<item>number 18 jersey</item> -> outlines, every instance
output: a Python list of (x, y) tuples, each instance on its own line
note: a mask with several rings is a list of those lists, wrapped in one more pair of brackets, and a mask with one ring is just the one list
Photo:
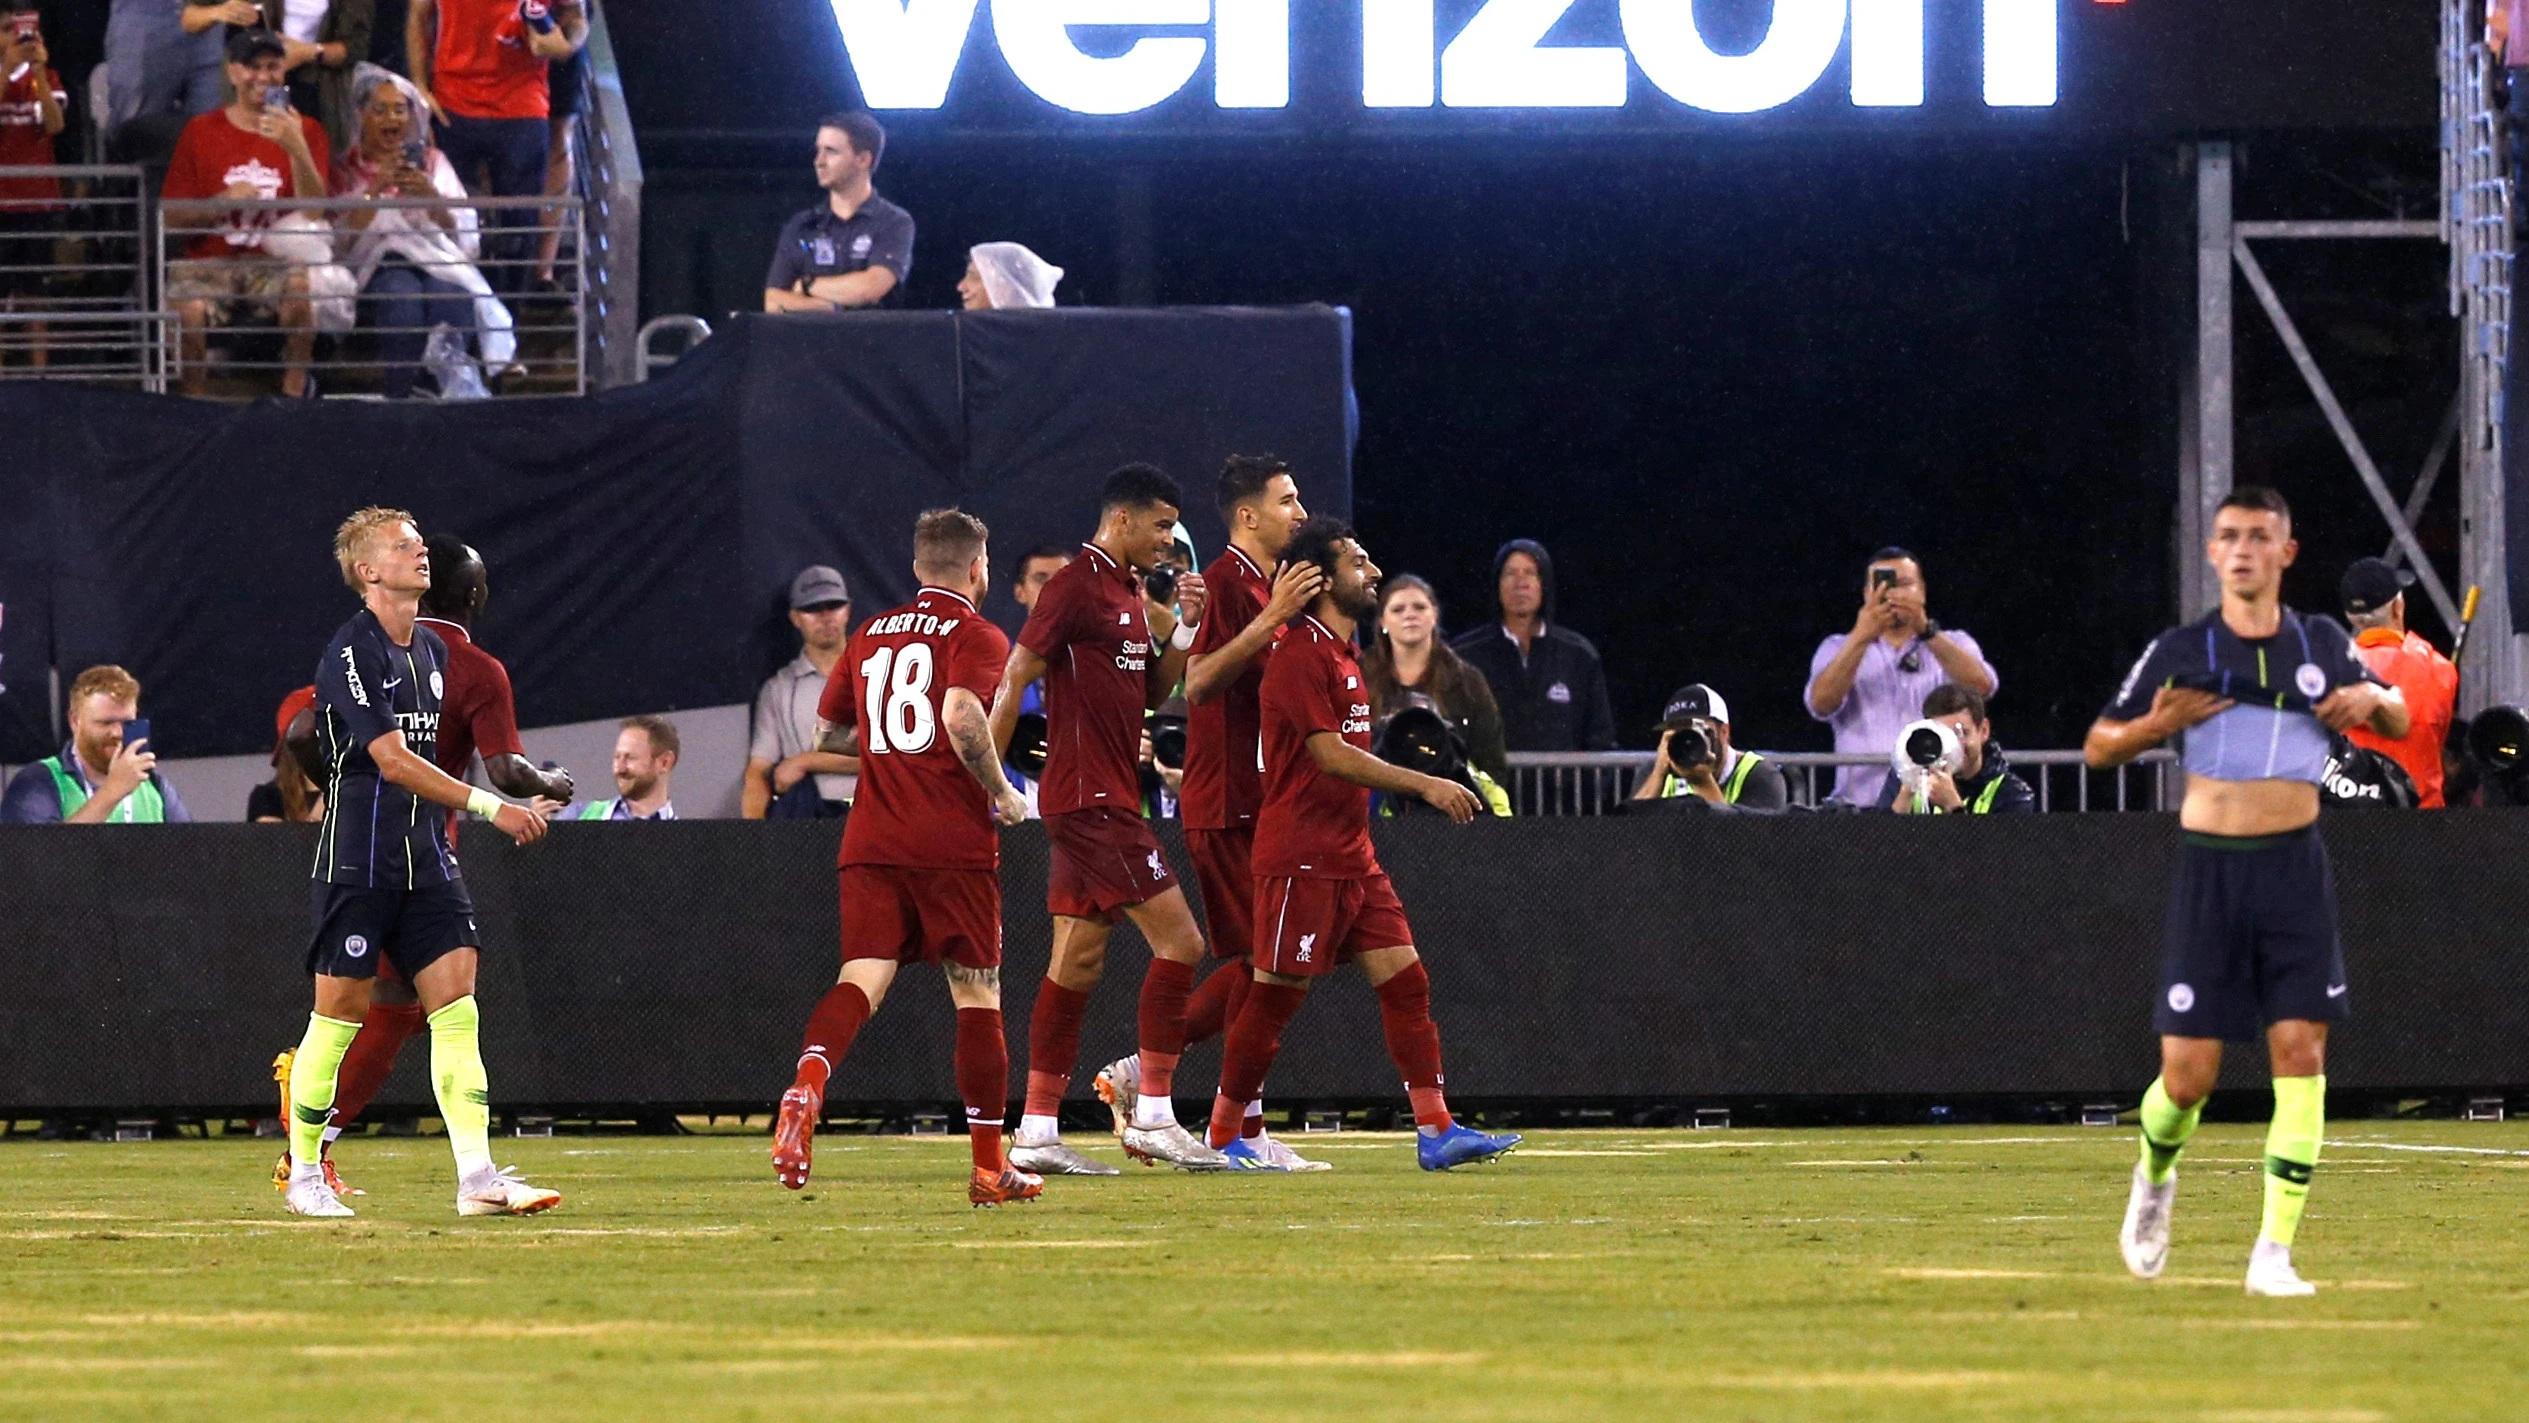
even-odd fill
[(965, 767), (945, 727), (944, 701), (950, 687), (965, 687), (989, 710), (1008, 655), (1008, 640), (964, 596), (926, 586), (912, 604), (874, 617), (852, 636), (819, 702), (819, 718), (835, 726), (859, 726), (862, 762), (857, 794), (847, 817), (837, 864), (988, 870), (997, 868), (998, 841), (987, 795)]

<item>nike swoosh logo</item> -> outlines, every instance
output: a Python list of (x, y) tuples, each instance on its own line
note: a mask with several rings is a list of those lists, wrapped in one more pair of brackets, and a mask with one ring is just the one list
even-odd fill
[(381, 683), (382, 690), (391, 690), (402, 684), (403, 679), (395, 679)]
[(2327, 996), (2332, 999), (2343, 996), (2348, 990), (2348, 985), (2341, 984), (2328, 987), (2325, 991)]

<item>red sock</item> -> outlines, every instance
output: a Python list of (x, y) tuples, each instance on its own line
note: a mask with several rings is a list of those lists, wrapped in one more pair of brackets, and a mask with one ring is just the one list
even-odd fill
[(1234, 1022), (1252, 981), (1252, 971), (1244, 961), (1224, 965), (1205, 979), (1188, 1000), (1185, 1017), (1185, 1044), (1189, 1047), (1220, 1035)]
[(1003, 1167), (1003, 1122), (1007, 1107), (1008, 1063), (1003, 1016), (999, 1009), (959, 1008), (956, 1014), (955, 1072), (966, 1115), (975, 1168), (996, 1172)]
[(837, 982), (823, 995), (810, 1016), (793, 1086), (809, 1088), (822, 1108), (825, 1088), (834, 1066), (846, 1055), (854, 1038), (873, 1011), (865, 992), (850, 982)]
[(424, 1020), (418, 1004), (372, 1004), (341, 1064), (331, 1125), (338, 1128), (347, 1127), (357, 1118), (388, 1079), (402, 1045), (420, 1029)]
[(1031, 1016), (1029, 1070), (1024, 1111), (1030, 1115), (1057, 1116), (1078, 1056), (1081, 1026), (1089, 994), (1066, 988), (1048, 978), (1041, 981)]
[(1187, 1002), (1194, 985), (1195, 966), (1153, 956), (1145, 975), (1138, 1002), (1140, 1091), (1145, 1096), (1166, 1097), (1172, 1094), (1174, 1069), (1186, 1043)]
[(1250, 989), (1245, 1005), (1226, 1036), (1222, 1080), (1209, 1127), (1209, 1143), (1219, 1148), (1240, 1137), (1246, 1103), (1257, 1098), (1278, 1052), (1281, 1034), (1306, 999), (1307, 988), (1259, 982)]
[(1454, 1123), (1444, 1100), (1439, 1033), (1430, 1016), (1429, 979), (1419, 960), (1377, 987), (1383, 1031), (1392, 1059), (1406, 1087), (1417, 1126), (1444, 1132)]

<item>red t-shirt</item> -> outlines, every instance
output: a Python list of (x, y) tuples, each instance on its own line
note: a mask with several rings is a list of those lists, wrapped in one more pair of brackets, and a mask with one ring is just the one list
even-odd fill
[[(41, 102), (47, 91), (66, 120), (69, 100), (58, 74), (48, 69), (39, 71), (32, 64), (14, 81), (0, 74), (0, 166), (50, 166), (57, 162), (53, 137), (45, 131)], [(58, 199), (60, 194), (59, 180), (48, 177), (0, 178), (0, 199)]]
[(1043, 682), (1049, 758), (1039, 787), (1039, 811), (1046, 816), (1105, 806), (1139, 807), (1139, 743), (1148, 702), (1147, 670), (1153, 649), (1139, 577), (1094, 545), (1084, 545), (1084, 553), (1046, 582), (1018, 641), (1048, 663)]
[[(508, 754), (525, 755), (517, 729), (512, 686), (503, 663), (471, 642), (468, 631), (455, 623), (434, 618), (418, 618), (417, 624), (426, 626), (444, 642), (448, 654), (435, 755), (436, 765), (449, 776), (462, 780), (477, 752), (486, 757)], [(461, 812), (449, 811), (449, 840), (453, 846)]]
[[(1186, 755), (1180, 801), (1182, 823), (1187, 829), (1214, 830), (1251, 827), (1264, 798), (1259, 735), (1259, 694), (1271, 646), (1251, 661), (1238, 678), (1209, 701), (1190, 705)], [(1265, 609), (1271, 594), (1271, 578), (1234, 545), (1204, 571), (1210, 599), (1191, 654), (1198, 656), (1216, 652), (1238, 636)]]
[[(248, 184), (266, 199), (295, 196), (292, 187), (293, 162), (287, 152), (272, 140), (237, 127), (222, 108), (196, 116), (184, 128), (161, 190), (167, 200), (195, 200), (219, 197), (233, 184)], [(193, 240), (187, 254), (195, 259), (258, 255), (275, 212), (231, 213), (222, 230), (207, 233)], [(330, 148), (322, 126), (312, 116), (297, 114), (315, 170), (321, 179), (331, 168)], [(179, 215), (170, 225), (208, 226), (202, 214)]]
[(1258, 817), (1251, 862), (1256, 877), (1360, 878), (1379, 871), (1368, 832), (1369, 790), (1320, 771), (1306, 749), (1310, 736), (1330, 731), (1366, 753), (1371, 745), (1371, 712), (1354, 648), (1311, 617), (1297, 624), (1274, 652), (1260, 691), (1265, 799)]
[(951, 687), (964, 687), (989, 709), (1008, 657), (1008, 639), (966, 599), (954, 592), (926, 586), (912, 604), (874, 617), (851, 639), (819, 702), (818, 716), (832, 726), (862, 726), (861, 774), (838, 854), (838, 866), (883, 865), (933, 869), (996, 869), (999, 844), (988, 797), (960, 757), (945, 727), (945, 698)]
[(520, 17), (518, 0), (437, 0), (437, 34), (430, 74), (432, 93), (451, 114), (477, 118), (511, 119), (548, 117), (550, 109), (548, 61), (534, 55), (527, 45), (528, 27)]

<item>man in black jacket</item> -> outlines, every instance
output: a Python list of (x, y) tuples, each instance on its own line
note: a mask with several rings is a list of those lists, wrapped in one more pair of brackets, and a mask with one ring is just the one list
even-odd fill
[(1552, 559), (1545, 548), (1534, 540), (1516, 539), (1503, 545), (1493, 561), (1501, 620), (1452, 639), (1453, 650), (1484, 675), (1500, 708), (1508, 751), (1553, 752), (1613, 750), (1616, 745), (1612, 714), (1600, 656), (1589, 639), (1555, 623), (1555, 584)]

